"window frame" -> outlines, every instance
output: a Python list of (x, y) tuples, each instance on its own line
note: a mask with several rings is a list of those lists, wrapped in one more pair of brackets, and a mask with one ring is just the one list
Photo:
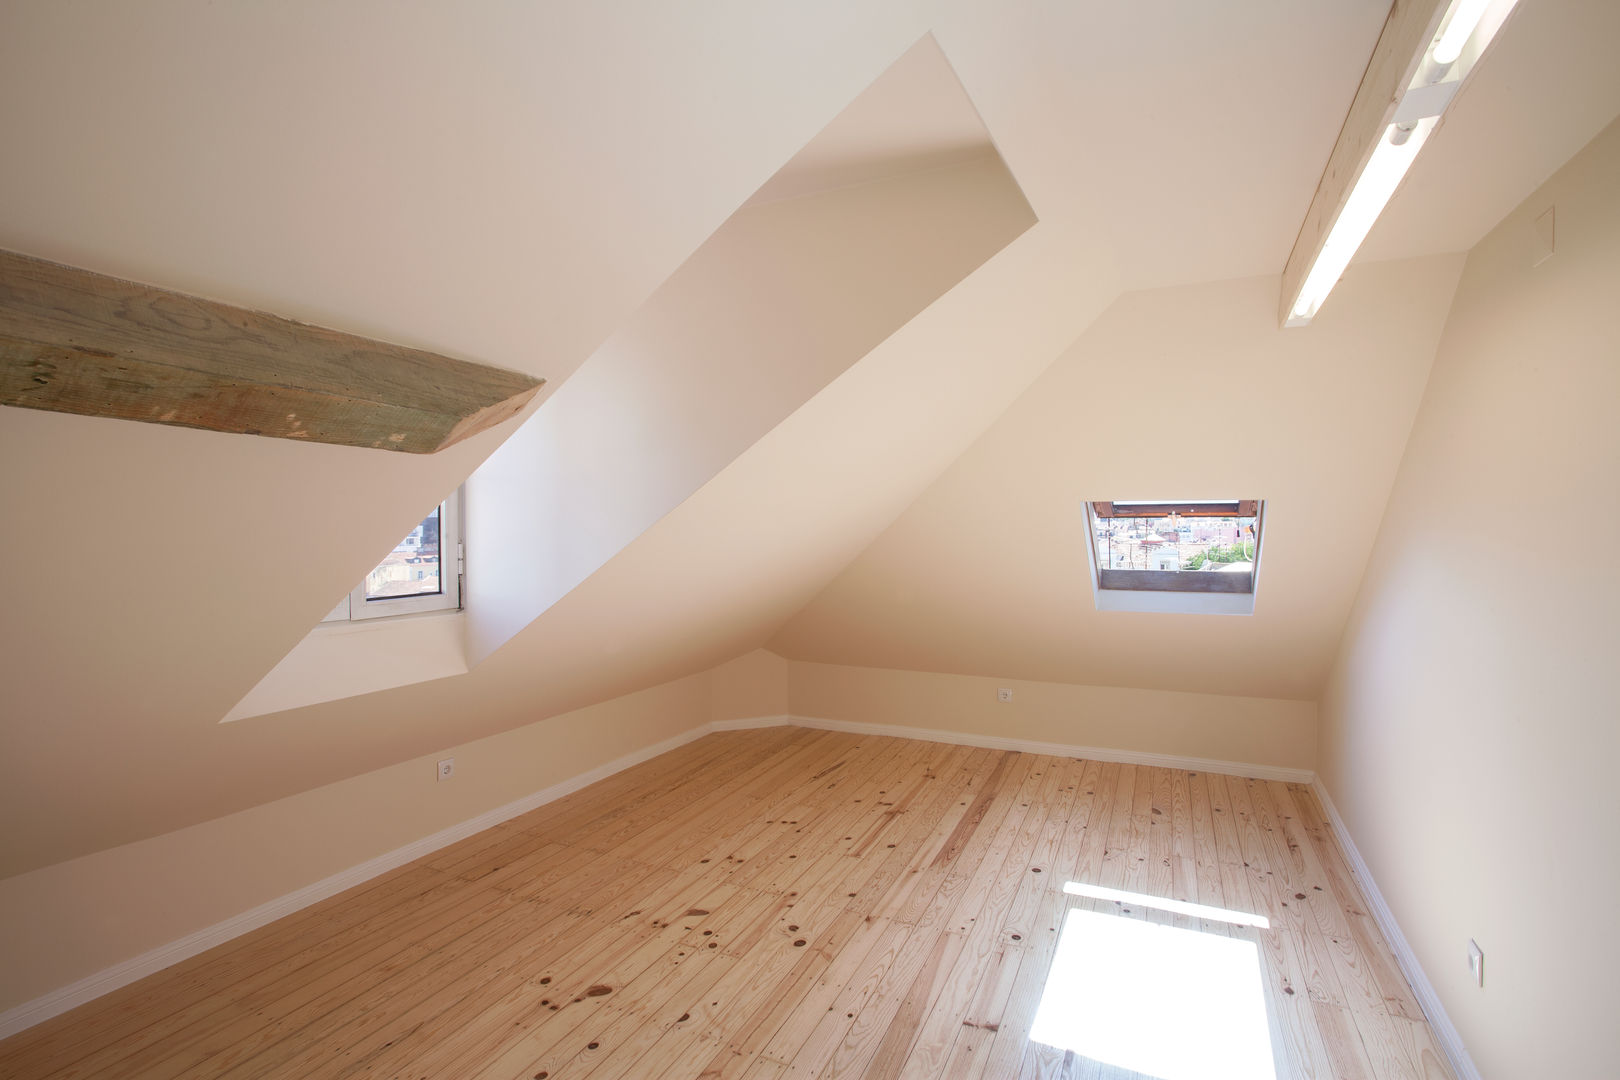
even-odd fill
[(371, 599), (366, 596), (366, 574), (342, 601), (322, 620), (323, 624), (355, 623), (424, 613), (461, 610), (464, 592), (464, 520), (461, 508), (463, 488), (457, 487), (440, 504), (440, 589), (437, 593)]
[[(1083, 509), (1095, 605), (1098, 611), (1127, 611), (1169, 613), (1253, 615), (1264, 541), (1265, 499), (1167, 502), (1135, 501), (1131, 502), (1087, 501)], [(1172, 513), (1182, 518), (1215, 517), (1254, 517), (1255, 549), (1250, 572), (1245, 573), (1120, 569), (1104, 566), (1096, 537), (1100, 520), (1115, 517), (1169, 517)]]

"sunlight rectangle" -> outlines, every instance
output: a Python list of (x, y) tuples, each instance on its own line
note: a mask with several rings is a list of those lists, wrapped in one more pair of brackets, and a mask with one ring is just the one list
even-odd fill
[(1259, 953), (1255, 942), (1074, 908), (1068, 912), (1029, 1038), (1108, 1065), (1164, 1080), (1276, 1080), (1263, 992)]
[(1215, 907), (1071, 881), (1064, 884), (1064, 893), (1108, 901), (1131, 904), (1199, 918), (1269, 929), (1269, 919), (1262, 915)]

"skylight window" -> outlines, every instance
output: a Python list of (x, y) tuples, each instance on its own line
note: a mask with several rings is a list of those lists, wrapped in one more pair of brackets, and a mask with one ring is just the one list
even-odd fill
[(1170, 501), (1095, 501), (1086, 504), (1088, 547), (1096, 603), (1099, 610), (1229, 614), (1252, 614), (1260, 561), (1264, 505), (1260, 499)]
[(348, 621), (460, 608), (462, 542), (459, 489), (435, 507), (408, 533), (322, 621), (329, 622)]

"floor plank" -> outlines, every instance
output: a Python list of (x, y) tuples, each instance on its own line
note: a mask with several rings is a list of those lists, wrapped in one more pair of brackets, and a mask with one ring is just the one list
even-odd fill
[[(457, 1076), (481, 1079), (980, 1077), (1137, 1078), (1126, 1066), (1028, 1039), (1065, 920), (1073, 910), (1254, 942), (1278, 1079), (1442, 1080), (1450, 1074), (1310, 789), (1231, 776), (794, 728), (716, 733), (430, 855), (0, 1043), (0, 1074), (25, 1080), (113, 1075), (244, 1079)], [(1266, 917), (1270, 928), (1164, 910), (1152, 898), (1187, 901)], [(1065, 893), (1068, 881), (1125, 891), (1132, 900), (1106, 900)]]

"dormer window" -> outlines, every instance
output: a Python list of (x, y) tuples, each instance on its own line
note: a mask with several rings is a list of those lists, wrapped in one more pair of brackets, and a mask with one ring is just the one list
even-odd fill
[(462, 538), (459, 488), (423, 518), (322, 621), (329, 623), (461, 608)]
[(1230, 614), (1252, 614), (1260, 557), (1264, 507), (1262, 499), (1235, 500), (1145, 501), (1094, 501), (1086, 504), (1090, 561), (1097, 610)]

